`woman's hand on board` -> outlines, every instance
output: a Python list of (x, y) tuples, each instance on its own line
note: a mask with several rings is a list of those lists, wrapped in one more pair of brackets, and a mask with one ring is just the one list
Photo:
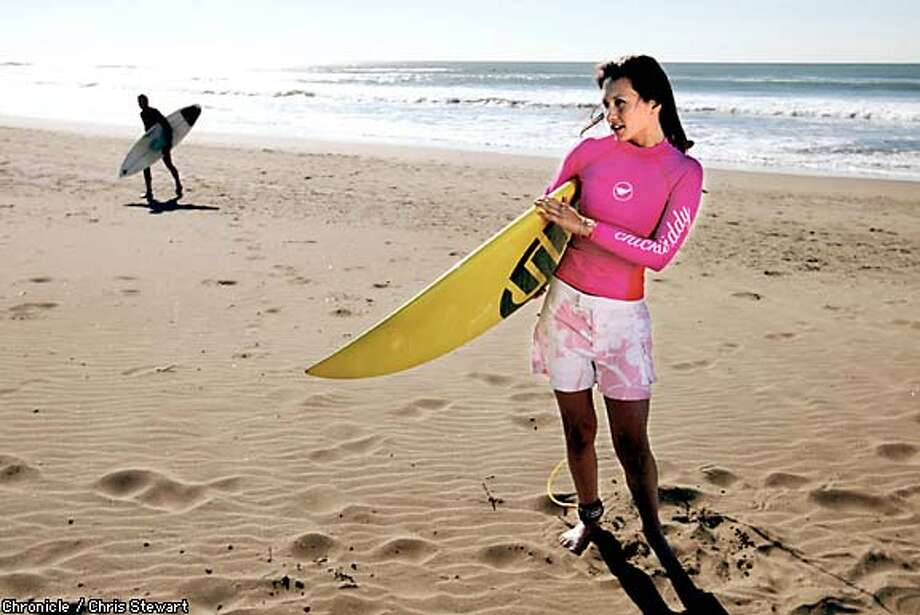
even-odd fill
[(540, 197), (533, 202), (539, 214), (545, 220), (556, 224), (574, 235), (587, 236), (591, 234), (595, 225), (594, 221), (581, 215), (570, 205), (566, 202), (549, 197)]

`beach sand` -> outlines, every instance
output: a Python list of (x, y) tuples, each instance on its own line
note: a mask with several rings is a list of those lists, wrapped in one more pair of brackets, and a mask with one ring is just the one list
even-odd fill
[[(529, 341), (539, 302), (458, 351), (414, 370), (383, 378), (345, 382), (311, 379), (302, 370), (403, 302), (527, 207), (554, 173), (555, 160), (355, 145), (214, 143), (195, 133), (173, 154), (187, 190), (181, 206), (152, 211), (141, 199), (142, 178), (114, 179), (131, 138), (2, 126), (0, 147), (0, 598), (188, 601), (193, 613), (471, 614), (640, 613), (593, 548), (577, 559), (555, 543), (574, 516), (547, 502), (545, 479), (565, 451), (560, 423), (548, 382), (529, 373)], [(656, 384), (649, 431), (659, 464), (666, 533), (696, 582), (733, 614), (920, 613), (920, 191), (917, 183), (707, 171), (704, 208), (687, 245), (669, 269), (648, 275), (648, 299), (655, 325)], [(598, 440), (606, 525), (674, 611), (681, 607), (644, 541), (604, 424)], [(169, 175), (160, 163), (152, 169), (158, 196), (172, 196)], [(573, 491), (565, 472), (554, 491)]]

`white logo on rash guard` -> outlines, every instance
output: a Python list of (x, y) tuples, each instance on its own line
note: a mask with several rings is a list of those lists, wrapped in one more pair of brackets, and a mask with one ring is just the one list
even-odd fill
[(613, 196), (618, 201), (627, 201), (631, 199), (634, 191), (631, 183), (627, 181), (618, 181), (613, 188)]
[(657, 240), (639, 237), (630, 233), (619, 231), (614, 234), (614, 238), (640, 250), (653, 252), (659, 254), (667, 254), (678, 242), (690, 226), (692, 218), (690, 209), (685, 206), (672, 212), (671, 219), (664, 221), (667, 231), (661, 239)]

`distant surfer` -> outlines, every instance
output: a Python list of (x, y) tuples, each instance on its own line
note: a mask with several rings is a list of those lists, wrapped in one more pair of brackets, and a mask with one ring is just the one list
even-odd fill
[[(180, 180), (179, 174), (171, 159), (171, 150), (173, 142), (173, 131), (168, 121), (159, 110), (151, 106), (146, 95), (140, 94), (137, 99), (141, 111), (140, 115), (145, 131), (158, 124), (162, 127), (162, 135), (165, 142), (162, 151), (162, 160), (175, 181), (176, 199), (182, 198), (183, 190)], [(153, 201), (152, 178), (150, 168), (146, 167), (143, 171), (146, 189), (144, 197), (148, 202)]]
[(567, 155), (546, 194), (568, 180), (578, 178), (581, 186), (580, 211), (548, 196), (535, 201), (542, 217), (572, 232), (572, 240), (550, 284), (534, 334), (532, 350), (532, 371), (548, 375), (562, 416), (570, 471), (577, 491), (579, 523), (561, 535), (559, 543), (578, 555), (586, 548), (605, 511), (599, 496), (595, 444), (597, 425), (592, 392), (595, 384), (603, 395), (615, 450), (642, 522), (644, 536), (669, 575), (682, 600), (696, 590), (666, 541), (659, 519), (658, 470), (648, 439), (647, 426), (652, 385), (656, 380), (652, 357), (651, 319), (644, 298), (644, 269), (660, 270), (671, 261), (687, 237), (699, 209), (703, 174), (701, 165), (685, 153), (691, 146), (680, 123), (670, 81), (659, 63), (649, 56), (632, 56), (597, 66), (595, 77), (606, 112), (596, 114), (588, 128), (605, 119), (613, 134), (606, 137), (584, 139)]

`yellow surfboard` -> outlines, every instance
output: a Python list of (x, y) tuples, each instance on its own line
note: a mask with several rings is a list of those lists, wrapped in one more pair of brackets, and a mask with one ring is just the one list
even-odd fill
[[(556, 225), (544, 222), (534, 206), (517, 218), (394, 312), (329, 356), (306, 370), (309, 375), (328, 378), (360, 378), (394, 373), (427, 362), (465, 344), (515, 312), (545, 286), (562, 257), (569, 241), (569, 233)], [(560, 187), (550, 195), (574, 204), (579, 187), (571, 180)]]

